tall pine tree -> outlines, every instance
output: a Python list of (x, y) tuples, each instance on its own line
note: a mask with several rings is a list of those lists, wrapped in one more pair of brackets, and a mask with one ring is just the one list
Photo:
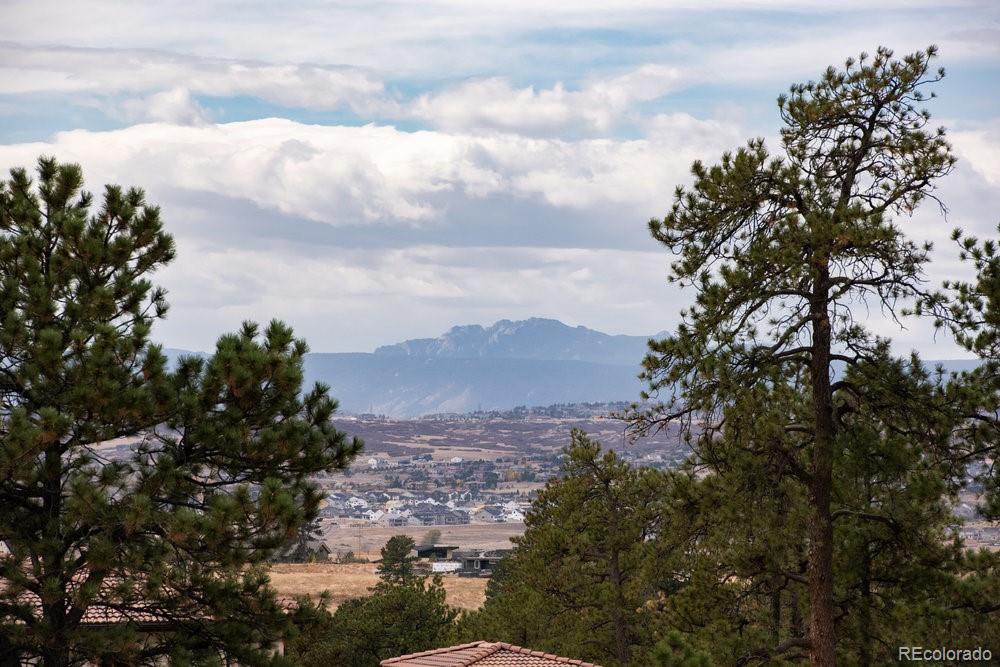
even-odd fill
[[(293, 537), (301, 524), (316, 515), (320, 497), (309, 476), (345, 466), (361, 446), (330, 425), (336, 405), (322, 385), (300, 393), (306, 347), (285, 325), (273, 321), (262, 333), (253, 323), (219, 339), (214, 357), (185, 359), (171, 372), (159, 347), (150, 343), (151, 324), (166, 313), (165, 292), (150, 283), (150, 274), (174, 258), (174, 244), (162, 226), (158, 208), (148, 205), (141, 190), (108, 186), (96, 211), (79, 167), (40, 158), (35, 182), (24, 169), (14, 169), (0, 188), (0, 538), (8, 551), (0, 559), (0, 627), (7, 649), (52, 667), (100, 661), (133, 664), (169, 655), (181, 661), (217, 660), (221, 652), (250, 665), (267, 662), (270, 645), (288, 632), (288, 623), (260, 565)], [(141, 620), (170, 628), (167, 641), (138, 640)], [(88, 613), (97, 610), (121, 621), (108, 627), (84, 623)], [(131, 443), (124, 455), (114, 456), (104, 443)]]
[(802, 415), (787, 415), (780, 427), (795, 438), (786, 458), (791, 464), (802, 451), (806, 463), (787, 469), (806, 489), (808, 548), (806, 573), (808, 604), (806, 644), (812, 665), (835, 665), (834, 522), (837, 515), (835, 478), (849, 400), (862, 389), (835, 370), (835, 363), (849, 367), (872, 359), (880, 344), (859, 322), (856, 309), (872, 307), (893, 313), (898, 301), (921, 294), (922, 270), (929, 248), (909, 242), (892, 219), (910, 213), (925, 199), (934, 197), (935, 181), (951, 171), (954, 161), (942, 129), (930, 130), (924, 90), (945, 75), (929, 67), (937, 51), (933, 48), (898, 59), (881, 47), (874, 56), (848, 60), (843, 71), (829, 68), (818, 81), (793, 86), (778, 102), (782, 120), (780, 155), (772, 155), (759, 138), (709, 168), (696, 161), (691, 188), (677, 188), (674, 206), (664, 219), (650, 221), (651, 234), (679, 257), (671, 266), (671, 280), (695, 289), (695, 300), (674, 335), (653, 344), (644, 364), (652, 395), (663, 389), (672, 395), (657, 409), (635, 416), (640, 429), (687, 417), (698, 421), (710, 433), (724, 428), (724, 411), (754, 398), (755, 388), (788, 378), (803, 378), (809, 409)]

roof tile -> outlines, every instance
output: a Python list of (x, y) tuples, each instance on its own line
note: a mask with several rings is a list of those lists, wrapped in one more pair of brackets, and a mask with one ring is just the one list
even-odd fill
[(466, 644), (405, 655), (384, 660), (380, 664), (384, 667), (564, 667), (568, 665), (579, 667), (601, 667), (595, 664), (574, 659), (562, 657), (501, 642), (491, 642), (480, 641)]

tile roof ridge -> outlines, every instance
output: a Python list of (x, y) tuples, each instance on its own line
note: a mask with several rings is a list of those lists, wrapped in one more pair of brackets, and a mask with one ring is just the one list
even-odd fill
[(540, 658), (546, 661), (577, 667), (601, 667), (597, 664), (577, 659), (568, 658), (511, 644), (506, 642), (492, 642), (480, 640), (464, 644), (423, 651), (386, 659), (379, 662), (382, 667), (404, 664), (411, 660), (432, 656), (447, 656), (447, 654), (478, 649), (472, 654), (466, 653), (459, 662), (449, 663), (454, 667), (475, 667), (479, 662), (492, 655), (499, 653), (506, 652)]
[(472, 667), (481, 660), (503, 649), (503, 647), (498, 643), (484, 642), (480, 643), (482, 648), (487, 648), (489, 649), (477, 655), (472, 657), (456, 666), (457, 667)]
[(568, 658), (545, 652), (534, 650), (504, 642), (497, 642), (496, 645), (500, 649), (535, 657), (540, 657), (552, 661), (580, 667), (601, 667), (595, 663), (587, 662), (577, 659)]
[[(476, 648), (493, 648), (495, 644), (480, 640), (464, 644), (417, 652), (386, 659), (381, 661), (379, 665), (393, 665), (405, 660), (432, 655), (440, 655), (465, 649)], [(495, 651), (491, 650), (487, 655)], [(469, 663), (463, 663), (462, 667)]]

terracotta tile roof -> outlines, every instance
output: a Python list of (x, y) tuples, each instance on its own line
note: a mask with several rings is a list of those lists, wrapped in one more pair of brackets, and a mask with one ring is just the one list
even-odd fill
[(149, 625), (164, 625), (170, 623), (169, 619), (150, 611), (129, 609), (119, 609), (99, 604), (89, 605), (84, 613), (81, 623), (85, 625), (103, 625), (129, 622), (144, 626)]
[[(153, 626), (169, 625), (174, 622), (169, 616), (157, 613), (152, 603), (140, 601), (133, 604), (121, 603), (114, 592), (115, 587), (121, 583), (121, 577), (111, 576), (102, 581), (97, 598), (87, 606), (81, 619), (82, 625), (105, 625), (123, 623), (133, 623), (142, 626)], [(34, 592), (22, 590), (16, 596), (12, 602), (27, 607), (32, 616), (39, 619), (42, 607), (41, 600)], [(280, 607), (288, 614), (297, 608), (297, 601), (286, 596), (278, 596), (277, 600)], [(74, 591), (84, 579), (82, 574), (74, 578), (69, 587), (69, 591)], [(188, 611), (196, 616), (202, 615), (201, 611), (193, 607)], [(6, 587), (7, 581), (0, 578), (0, 594)], [(20, 625), (23, 621), (17, 620)]]
[[(137, 609), (132, 605), (117, 604), (109, 590), (118, 582), (112, 581), (104, 581), (101, 586), (101, 590), (97, 600), (88, 605), (83, 614), (80, 622), (84, 625), (104, 625), (130, 622), (144, 626), (155, 625), (164, 625), (170, 622), (168, 618), (148, 609)], [(34, 593), (29, 591), (20, 591), (14, 600), (16, 604), (25, 606), (29, 609), (29, 613), (36, 618), (40, 618), (42, 606), (40, 598)], [(21, 624), (23, 621), (17, 619), (16, 623)], [(70, 590), (76, 587), (71, 585)]]
[(490, 642), (480, 641), (467, 644), (416, 653), (383, 660), (380, 664), (384, 667), (562, 667), (569, 665), (580, 667), (601, 667), (596, 664), (558, 656), (501, 642)]

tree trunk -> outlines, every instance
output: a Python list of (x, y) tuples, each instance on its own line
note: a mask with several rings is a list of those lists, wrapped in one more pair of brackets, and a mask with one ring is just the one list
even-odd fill
[(799, 593), (792, 589), (790, 603), (790, 634), (792, 638), (800, 638), (804, 636), (803, 625), (803, 621), (799, 604)]
[(44, 647), (41, 652), (42, 667), (69, 667), (71, 663), (68, 647), (64, 644), (60, 645), (57, 641), (52, 641), (50, 645)]
[(779, 645), (781, 637), (782, 611), (781, 589), (776, 587), (771, 594), (772, 638), (772, 642), (774, 646)]
[(22, 667), (21, 650), (15, 647), (15, 643), (11, 641), (4, 635), (0, 633), (0, 667)]
[(40, 651), (43, 667), (68, 667), (70, 663), (69, 634), (67, 625), (66, 602), (67, 598), (64, 580), (64, 550), (62, 546), (63, 537), (61, 527), (62, 499), (62, 452), (58, 443), (45, 449), (43, 468), (43, 515), (48, 518), (42, 523), (42, 531), (45, 542), (41, 552), (42, 569), (41, 614), (46, 627)]
[[(772, 578), (771, 606), (772, 626), (772, 642), (773, 646), (778, 646), (781, 640), (782, 624), (782, 578), (779, 574)], [(782, 493), (778, 497), (777, 517), (776, 526), (778, 530), (783, 532), (785, 530), (787, 509), (787, 498)]]
[(871, 607), (872, 603), (871, 578), (871, 555), (866, 543), (861, 563), (862, 585), (861, 593), (862, 597), (860, 608), (860, 631), (861, 635), (860, 658), (860, 667), (870, 667), (873, 663), (873, 655), (872, 646), (873, 640)]
[[(875, 632), (872, 626), (872, 583), (871, 578), (872, 554), (870, 542), (866, 540), (863, 546), (861, 569), (861, 582), (860, 631), (861, 636), (860, 657), (860, 666), (869, 667), (873, 664), (873, 639)], [(873, 506), (872, 479), (874, 473), (870, 472), (866, 475), (865, 484), (867, 497), (866, 502), (866, 511), (876, 510)]]
[(816, 480), (811, 486), (809, 495), (811, 504), (809, 534), (810, 538), (809, 561), (807, 573), (810, 599), (809, 612), (810, 664), (814, 667), (835, 667), (834, 613), (832, 571), (833, 527), (830, 510), (830, 475), (824, 475), (824, 479)]
[(45, 629), (44, 636), (40, 650), (41, 664), (45, 667), (68, 667), (70, 663), (70, 653), (67, 629), (67, 621), (64, 607), (61, 600), (56, 600), (42, 605), (42, 614), (49, 627)]
[(812, 476), (808, 488), (809, 514), (809, 542), (808, 565), (810, 664), (814, 667), (835, 667), (835, 654), (833, 586), (833, 521), (831, 513), (833, 457), (835, 433), (831, 381), (830, 377), (831, 327), (828, 310), (828, 297), (826, 283), (829, 274), (822, 262), (811, 307), (813, 326), (811, 370), (812, 402), (815, 429), (812, 456)]
[(630, 655), (627, 631), (627, 621), (624, 616), (623, 610), (625, 605), (623, 588), (618, 549), (612, 549), (610, 563), (610, 574), (615, 596), (615, 607), (613, 623), (615, 638), (615, 654), (620, 664), (625, 665), (629, 664)]

